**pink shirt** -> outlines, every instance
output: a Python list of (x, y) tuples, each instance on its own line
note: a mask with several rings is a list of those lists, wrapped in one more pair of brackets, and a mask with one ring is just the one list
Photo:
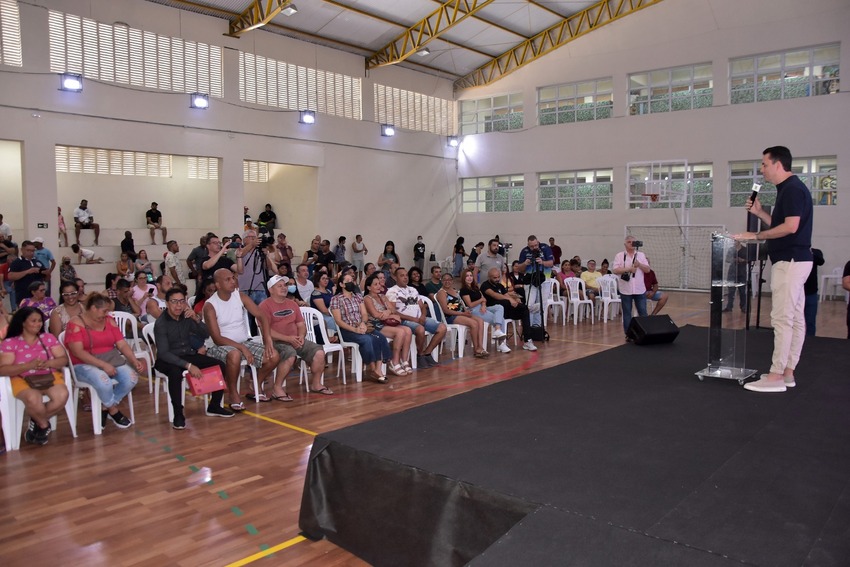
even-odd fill
[[(641, 295), (646, 292), (646, 288), (644, 280), (644, 272), (638, 268), (627, 283), (621, 277), (618, 280), (619, 293), (623, 295)], [(647, 266), (649, 263), (644, 254), (638, 251), (633, 255), (627, 255), (626, 251), (622, 251), (617, 254), (611, 267), (613, 270), (619, 268), (630, 268), (635, 261)]]
[[(29, 362), (33, 360), (42, 360), (46, 361), (53, 357), (51, 349), (59, 344), (57, 339), (52, 335), (48, 333), (42, 333), (39, 337), (41, 341), (37, 340), (31, 345), (27, 344), (22, 335), (5, 339), (0, 344), (0, 352), (9, 353), (14, 353), (15, 357), (13, 364), (20, 364)], [(37, 373), (42, 373), (45, 371), (32, 369), (21, 373), (21, 375), (29, 375)]]
[(287, 298), (283, 302), (279, 303), (270, 298), (263, 300), (258, 306), (269, 318), (271, 329), (278, 333), (288, 336), (298, 336), (297, 323), (304, 322), (299, 306), (292, 300)]

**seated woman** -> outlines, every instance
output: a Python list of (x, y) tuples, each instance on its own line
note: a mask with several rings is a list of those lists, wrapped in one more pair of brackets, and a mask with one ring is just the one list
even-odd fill
[[(139, 251), (134, 264), (134, 269), (135, 273), (142, 272), (146, 274), (148, 282), (152, 282), (154, 280), (152, 266), (145, 249)], [(129, 280), (134, 281), (134, 277)]]
[[(479, 318), (493, 326), (492, 337), (497, 340), (499, 352), (506, 353), (511, 351), (505, 341), (498, 341), (505, 337), (504, 306), (498, 305), (486, 306), (486, 301), (475, 280), (473, 268), (465, 268), (460, 275), (462, 283), (460, 293), (468, 311), (474, 316)], [(481, 324), (482, 340), (483, 344), (483, 334), (486, 326)]]
[(193, 311), (203, 317), (203, 307), (207, 300), (216, 293), (216, 286), (213, 279), (206, 279), (198, 286), (193, 305)]
[(606, 258), (601, 261), (599, 272), (600, 271), (603, 276), (611, 274), (610, 270), (609, 269), (609, 262), (607, 258)]
[(460, 293), (454, 288), (454, 277), (448, 273), (441, 276), (442, 288), (436, 293), (435, 297), (441, 308), (448, 324), (462, 325), (469, 328), (469, 335), (473, 344), (474, 356), (478, 358), (487, 358), (490, 354), (482, 348), (483, 326), (483, 320), (475, 317), (465, 309)]
[[(25, 435), (25, 440), (29, 443), (43, 445), (47, 443), (51, 431), (49, 420), (63, 410), (69, 394), (61, 370), (69, 363), (66, 353), (54, 336), (44, 332), (44, 317), (41, 311), (32, 307), (22, 307), (14, 315), (8, 327), (6, 338), (0, 344), (0, 375), (10, 376), (13, 395), (24, 403), (27, 413), (30, 417), (30, 423)], [(49, 401), (45, 403), (42, 396), (47, 396)]]
[(126, 252), (122, 252), (120, 258), (116, 263), (116, 274), (120, 277), (132, 282), (134, 278), (133, 275), (135, 272), (135, 265)]
[(365, 282), (366, 278), (376, 272), (377, 268), (374, 263), (367, 263), (364, 267), (364, 271), (363, 278), (360, 283), (360, 287), (361, 291), (365, 294)]
[(412, 332), (410, 328), (401, 324), (401, 318), (397, 312), (394, 303), (388, 300), (382, 292), (380, 280), (377, 273), (366, 279), (367, 294), (364, 301), (369, 318), (377, 330), (388, 339), (392, 339), (392, 358), (389, 368), (392, 373), (398, 376), (404, 376), (412, 373), (412, 368), (407, 361), (412, 337)]
[(568, 297), (569, 293), (565, 279), (575, 276), (570, 267), (570, 260), (565, 260), (561, 263), (560, 270), (554, 275), (560, 285), (560, 295)]
[(118, 274), (114, 273), (109, 273), (105, 276), (105, 280), (104, 289), (106, 294), (110, 299), (114, 301), (117, 297), (117, 289), (116, 285), (118, 280), (121, 279)]
[(385, 283), (390, 282), (386, 287), (392, 287), (395, 283), (392, 277), (395, 269), (401, 264), (398, 256), (395, 252), (394, 243), (393, 241), (387, 241), (383, 251), (377, 260), (378, 269), (385, 274)]
[[(326, 329), (330, 332), (338, 333), (338, 327), (329, 309), (329, 306), (333, 296), (332, 292), (328, 290), (328, 286), (330, 279), (326, 272), (320, 271), (315, 273), (313, 279), (314, 289), (310, 298), (310, 306), (316, 309), (321, 313), (325, 323)], [(331, 337), (331, 342), (337, 342), (336, 337)], [(317, 341), (321, 341), (321, 337), (317, 334)]]
[(131, 421), (118, 410), (118, 404), (131, 391), (138, 381), (138, 374), (145, 371), (143, 363), (136, 359), (117, 324), (108, 314), (112, 302), (104, 295), (92, 293), (86, 301), (82, 315), (73, 318), (68, 324), (65, 337), (65, 343), (69, 351), (77, 380), (90, 385), (94, 388), (104, 407), (103, 421), (108, 417), (120, 428), (125, 429), (131, 426)]
[(408, 285), (412, 287), (417, 290), (420, 296), (428, 297), (428, 293), (423, 282), (423, 273), (419, 268), (414, 266), (408, 271), (409, 281)]
[(38, 309), (44, 314), (45, 318), (49, 317), (51, 313), (57, 306), (53, 298), (46, 295), (46, 285), (44, 281), (31, 282), (27, 289), (33, 296), (21, 300), (18, 307), (33, 307)]
[(147, 282), (146, 274), (142, 272), (135, 273), (134, 285), (132, 289), (132, 297), (141, 308), (141, 314), (140, 318), (146, 314), (146, 308), (147, 300), (151, 295), (156, 294), (156, 286)]
[(353, 342), (358, 344), (361, 357), (371, 379), (383, 384), (387, 383), (387, 378), (381, 370), (381, 363), (390, 361), (392, 354), (388, 342), (384, 336), (374, 329), (370, 331), (367, 326), (368, 314), (364, 305), (362, 296), (357, 293), (357, 285), (349, 272), (339, 278), (337, 286), (337, 293), (333, 296), (329, 307), (339, 329), (341, 338), (345, 342)]
[(79, 277), (78, 277), (73, 281), (76, 283), (78, 292), (78, 299), (81, 303), (85, 303), (87, 299), (89, 294), (87, 293), (85, 288), (86, 284), (85, 280)]
[(49, 323), (49, 330), (52, 335), (58, 337), (65, 330), (68, 323), (72, 318), (80, 316), (83, 311), (83, 305), (80, 303), (78, 289), (76, 283), (69, 281), (62, 281), (59, 286), (60, 294), (60, 304), (51, 312)]

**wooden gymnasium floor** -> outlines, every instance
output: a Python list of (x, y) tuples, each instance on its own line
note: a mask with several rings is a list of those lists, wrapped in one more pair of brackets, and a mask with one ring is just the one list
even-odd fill
[[(417, 372), (411, 377), (395, 379), (387, 386), (369, 382), (341, 385), (330, 375), (325, 382), (337, 392), (333, 397), (305, 394), (291, 377), (287, 388), (296, 401), (250, 404), (248, 412), (229, 420), (204, 417), (201, 402), (187, 398), (187, 430), (171, 430), (163, 400), (160, 414), (154, 414), (153, 398), (143, 380), (135, 390), (136, 425), (124, 432), (109, 424), (100, 438), (93, 435), (89, 413), (80, 413), (77, 439), (72, 438), (63, 414), (48, 446), (38, 447), (22, 444), (22, 449), (0, 456), (0, 556), (5, 566), (58, 564), (65, 565), (184, 565), (364, 565), (362, 561), (327, 541), (312, 542), (299, 537), (297, 523), (304, 473), (313, 435), (380, 417), (543, 368), (561, 364), (623, 344), (624, 335), (620, 319), (606, 324), (552, 325), (549, 330), (553, 340), (532, 354), (518, 348), (506, 356), (494, 353), (485, 362), (472, 357), (451, 361), (447, 352), (439, 369)], [(708, 295), (703, 293), (672, 293), (665, 311), (679, 324), (708, 325)], [(846, 338), (845, 302), (839, 299), (819, 304), (818, 336)], [(201, 484), (193, 473), (204, 467), (211, 469), (212, 483)], [(762, 326), (769, 325), (769, 298), (763, 305)], [(769, 361), (747, 361), (764, 371)], [(731, 316), (742, 325), (744, 320), (737, 309)]]

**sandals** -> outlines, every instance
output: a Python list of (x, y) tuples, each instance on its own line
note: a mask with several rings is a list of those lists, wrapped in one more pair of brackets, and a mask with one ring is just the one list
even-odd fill
[(406, 376), (408, 373), (402, 364), (392, 364), (391, 362), (387, 364), (388, 368), (394, 375), (399, 376)]
[(283, 394), (285, 395), (279, 396), (272, 394), (271, 399), (276, 401), (285, 402), (290, 402), (294, 401), (292, 397), (289, 394), (285, 393)]
[(474, 353), (474, 357), (477, 358), (481, 359), (488, 358), (490, 353), (485, 350), (482, 350), (482, 351)]
[(319, 389), (314, 389), (310, 388), (309, 390), (311, 393), (315, 393), (325, 395), (333, 395), (333, 391), (326, 387), (327, 386), (323, 386)]
[(245, 411), (245, 404), (242, 402), (236, 402), (238, 403), (233, 403), (229, 404), (229, 409), (232, 411), (236, 412), (240, 412)]
[(401, 363), (403, 367), (407, 374), (411, 374), (413, 373), (413, 369), (409, 363), (406, 360)]
[(388, 383), (388, 379), (385, 375), (381, 375), (377, 373), (373, 372), (371, 372), (371, 379), (379, 383), (384, 384)]
[(270, 402), (271, 400), (269, 397), (262, 393), (256, 396), (254, 393), (249, 393), (245, 395), (247, 399), (256, 402)]

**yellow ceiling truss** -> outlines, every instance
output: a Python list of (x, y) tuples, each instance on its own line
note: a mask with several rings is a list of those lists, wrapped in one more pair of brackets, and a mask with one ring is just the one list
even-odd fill
[(263, 26), (267, 24), (292, 2), (290, 0), (253, 0), (249, 6), (236, 18), (229, 22), (229, 35), (237, 37), (249, 31)]
[(367, 62), (368, 69), (395, 64), (403, 61), (426, 45), (441, 34), (466, 18), (476, 13), (495, 0), (449, 0), (423, 19), (408, 28), (385, 47), (368, 57)]
[(600, 1), (548, 28), (499, 55), (455, 82), (455, 89), (461, 89), (487, 85), (532, 62), (573, 40), (602, 26), (640, 10), (658, 3), (663, 0), (600, 0)]

